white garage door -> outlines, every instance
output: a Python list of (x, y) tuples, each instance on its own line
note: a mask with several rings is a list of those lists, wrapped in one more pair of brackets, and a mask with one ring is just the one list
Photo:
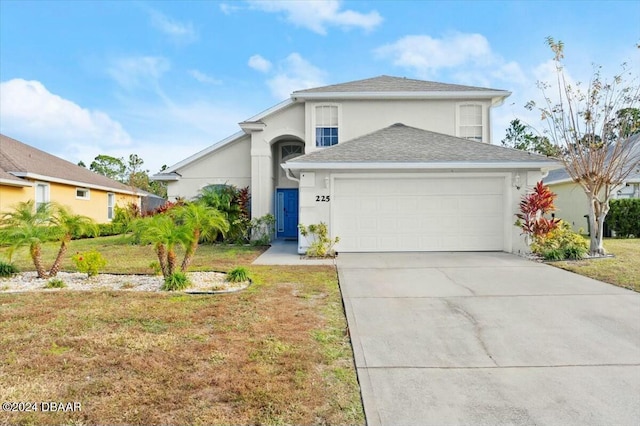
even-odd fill
[(340, 236), (339, 251), (348, 252), (420, 251), (502, 251), (504, 247), (503, 239), (505, 219), (503, 195), (504, 178), (493, 177), (437, 178), (335, 178), (332, 205), (332, 221), (333, 235)]

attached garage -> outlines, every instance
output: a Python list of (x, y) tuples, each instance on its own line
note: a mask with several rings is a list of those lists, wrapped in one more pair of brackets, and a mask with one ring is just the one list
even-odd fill
[(340, 237), (340, 251), (347, 252), (432, 251), (502, 251), (504, 247), (504, 227), (507, 214), (504, 196), (505, 176), (486, 176), (478, 175), (454, 177), (396, 176), (389, 174), (383, 177), (342, 176), (334, 178), (331, 216), (332, 232)]
[[(491, 251), (524, 252), (528, 247), (514, 224), (519, 202), (526, 191), (543, 177), (547, 170), (558, 166), (555, 160), (530, 153), (432, 132), (399, 124), (395, 124), (376, 132), (295, 158), (282, 164), (289, 176), (299, 181), (299, 224), (327, 223), (331, 238), (340, 237), (335, 247), (338, 252), (457, 251)], [(298, 251), (303, 254), (311, 242), (299, 236)]]

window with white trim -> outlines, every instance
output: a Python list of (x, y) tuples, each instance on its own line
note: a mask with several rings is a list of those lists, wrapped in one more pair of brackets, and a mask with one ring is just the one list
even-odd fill
[(115, 194), (113, 193), (107, 193), (107, 218), (111, 221), (114, 217), (115, 198)]
[(316, 147), (327, 147), (335, 145), (338, 143), (338, 106), (334, 105), (321, 105), (315, 107), (315, 121), (316, 143)]
[(42, 205), (46, 203), (50, 202), (50, 188), (49, 184), (43, 183), (36, 183), (35, 190), (35, 203), (36, 211)]
[(90, 198), (90, 190), (87, 188), (76, 188), (76, 198), (78, 199), (89, 200)]
[(458, 106), (458, 136), (466, 139), (478, 141), (483, 141), (484, 126), (483, 125), (483, 106), (479, 104), (463, 104)]

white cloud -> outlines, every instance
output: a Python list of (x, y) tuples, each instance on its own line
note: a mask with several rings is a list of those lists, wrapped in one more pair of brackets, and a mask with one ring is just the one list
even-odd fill
[(325, 85), (325, 72), (308, 62), (297, 53), (292, 53), (280, 64), (278, 73), (267, 81), (267, 84), (275, 98), (280, 99), (288, 98), (293, 91), (305, 89)]
[(193, 69), (188, 71), (191, 76), (198, 81), (202, 83), (207, 84), (217, 85), (222, 84), (222, 81), (213, 77), (210, 76), (196, 69)]
[(112, 62), (111, 66), (107, 68), (107, 73), (123, 87), (128, 89), (132, 89), (146, 86), (150, 83), (156, 83), (164, 73), (168, 71), (171, 67), (170, 63), (167, 59), (162, 57), (143, 56), (139, 57), (118, 58)]
[(409, 68), (425, 79), (434, 75), (441, 69), (458, 67), (470, 64), (484, 64), (493, 60), (489, 43), (485, 37), (479, 34), (455, 33), (440, 39), (433, 38), (428, 35), (412, 35), (406, 36), (393, 43), (381, 46), (373, 52), (381, 59), (391, 59), (394, 65)]
[(21, 79), (15, 79), (0, 83), (0, 128), (3, 134), (21, 136), (62, 147), (74, 144), (80, 145), (129, 146), (132, 139), (119, 123), (109, 117), (106, 113), (83, 108), (71, 101), (49, 92), (43, 84), (38, 81), (28, 81)]
[(220, 10), (226, 15), (228, 15), (241, 9), (239, 6), (233, 5), (226, 3), (221, 3), (219, 6)]
[(277, 0), (269, 1), (262, 0), (258, 1), (249, 1), (252, 8), (268, 12), (277, 13), (282, 12), (286, 15), (286, 20), (297, 26), (303, 27), (322, 35), (326, 34), (327, 31), (326, 26), (336, 26), (346, 30), (355, 27), (370, 31), (380, 24), (383, 19), (378, 12), (374, 10), (367, 13), (362, 13), (351, 10), (341, 10), (342, 6), (342, 2), (338, 0), (313, 0), (301, 1)]
[(151, 19), (151, 24), (156, 28), (171, 38), (176, 41), (188, 43), (196, 40), (197, 36), (192, 24), (190, 23), (183, 23), (170, 18), (158, 11), (152, 9), (149, 11)]
[(257, 53), (249, 58), (248, 65), (252, 68), (258, 71), (265, 73), (269, 71), (272, 67), (272, 63)]

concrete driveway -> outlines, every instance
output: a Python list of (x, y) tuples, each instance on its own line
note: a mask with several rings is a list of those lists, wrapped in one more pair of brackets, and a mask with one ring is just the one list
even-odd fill
[(638, 425), (640, 421), (640, 294), (504, 253), (410, 253), (354, 254), (341, 253), (337, 261), (340, 283), (346, 310), (368, 425), (500, 425)]

